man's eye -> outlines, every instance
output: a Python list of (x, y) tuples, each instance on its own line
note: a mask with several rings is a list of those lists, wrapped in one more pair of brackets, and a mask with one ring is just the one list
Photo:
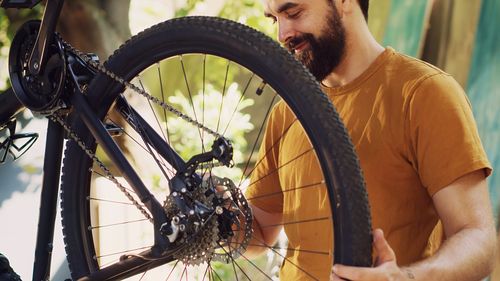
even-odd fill
[(293, 19), (298, 18), (300, 16), (301, 12), (302, 11), (300, 11), (296, 12), (287, 14), (287, 17)]

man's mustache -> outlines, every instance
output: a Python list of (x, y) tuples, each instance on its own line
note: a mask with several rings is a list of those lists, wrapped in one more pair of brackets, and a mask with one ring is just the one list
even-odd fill
[(302, 35), (293, 37), (286, 42), (285, 41), (285, 46), (290, 52), (294, 53), (294, 49), (299, 45), (306, 41), (310, 43), (313, 36), (310, 34), (304, 34)]

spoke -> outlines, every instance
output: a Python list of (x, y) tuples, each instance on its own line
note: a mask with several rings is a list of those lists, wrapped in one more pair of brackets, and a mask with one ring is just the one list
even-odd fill
[[(235, 263), (236, 263), (233, 257), (232, 258), (232, 254), (230, 244), (228, 244), (229, 249), (229, 253), (227, 253), (227, 252), (222, 246), (222, 248), (231, 259), (232, 263), (233, 270), (235, 275), (236, 281), (239, 281), (238, 275), (236, 270)], [(246, 275), (240, 267), (238, 266), (242, 272)], [(220, 246), (220, 243), (219, 244)]]
[(275, 146), (279, 144), (281, 140), (288, 132), (292, 126), (299, 119), (294, 119), (291, 123), (284, 131), (282, 135), (272, 144), (270, 148), (267, 149), (264, 155), (261, 159), (258, 160), (252, 169), (249, 173), (245, 175), (245, 180), (248, 179), (248, 178), (256, 168), (266, 157), (271, 151)]
[[(205, 96), (206, 76), (206, 54), (204, 54), (203, 59), (203, 74), (202, 93), (202, 124), (205, 125), (204, 121), (205, 119)], [(201, 139), (202, 150), (203, 154), (205, 152), (204, 141), (205, 132), (203, 129), (201, 133), (202, 134)]]
[(89, 226), (89, 228), (87, 229), (91, 230), (105, 228), (113, 226), (123, 225), (128, 224), (140, 222), (144, 221), (148, 221), (148, 219), (137, 219), (139, 220), (134, 220), (125, 222), (109, 224), (105, 225), (95, 226)]
[(210, 270), (208, 272), (209, 277), (209, 281), (212, 281), (213, 280), (212, 269), (208, 263), (207, 267), (208, 266)]
[(291, 260), (284, 256), (272, 247), (266, 244), (266, 243), (255, 237), (254, 237), (256, 241), (263, 244), (261, 245), (264, 245), (272, 251), (284, 259), (291, 264), (295, 266), (295, 267), (303, 272), (315, 280), (319, 280), (317, 278), (313, 276), (302, 268), (297, 265), (291, 261)]
[(185, 273), (187, 277), (187, 265), (184, 265), (184, 268), (180, 278), (181, 280)]
[(272, 277), (271, 277), (267, 274), (259, 267), (253, 262), (244, 255), (244, 254), (237, 250), (240, 256), (242, 257), (253, 266), (260, 272), (270, 280), (272, 281)]
[[(300, 252), (313, 254), (324, 255), (329, 255), (329, 252), (313, 250), (300, 249), (290, 248), (289, 247), (285, 248), (280, 247), (276, 246), (269, 246), (262, 244), (258, 244), (250, 243), (252, 244), (248, 244), (248, 246), (259, 247), (267, 248), (271, 248), (277, 250), (284, 250), (296, 252)], [(239, 245), (243, 244), (240, 242), (234, 242), (234, 244)]]
[[(204, 272), (203, 279), (202, 277), (202, 281), (206, 279), (205, 278), (207, 275), (209, 267), (209, 265), (208, 263)], [(210, 274), (209, 276), (209, 281), (210, 279)]]
[(224, 281), (218, 274), (216, 271), (217, 270), (214, 270), (210, 265), (211, 272), (215, 274), (220, 281)]
[(109, 257), (111, 256), (123, 254), (137, 251), (140, 250), (149, 249), (153, 246), (144, 246), (146, 247), (142, 247), (134, 249), (133, 249), (117, 252), (112, 253), (98, 256), (94, 257), (97, 259), (98, 258)]
[[(246, 90), (247, 91), (252, 80), (255, 75), (255, 73), (252, 73), (251, 77), (249, 78), (243, 92), (240, 97), (237, 104), (236, 105), (234, 110), (232, 113), (231, 117), (228, 122), (222, 134), (223, 135), (225, 135), (226, 132), (241, 102), (246, 94)], [(266, 117), (265, 119), (267, 119)]]
[(228, 59), (226, 69), (225, 76), (222, 93), (221, 102), (221, 106), (220, 104), (218, 119), (216, 129), (216, 130), (214, 131), (219, 132), (220, 118), (221, 120), (222, 111), (224, 100), (226, 87), (228, 75), (230, 65), (230, 61)]
[(325, 183), (326, 182), (322, 181), (320, 182), (314, 183), (301, 186), (293, 188), (285, 188), (285, 190), (280, 191), (266, 194), (260, 195), (254, 197), (246, 198), (247, 202), (248, 201), (265, 198), (267, 197), (279, 195), (286, 192), (289, 192), (302, 189), (310, 188), (314, 187), (318, 187)]
[[(169, 145), (171, 144), (170, 139), (170, 137), (168, 125), (168, 121), (166, 113), (166, 109), (164, 107), (160, 107), (163, 109), (164, 114), (165, 128), (167, 135), (166, 137), (164, 133), (162, 129), (162, 127), (157, 116), (153, 107), (150, 100), (148, 98), (147, 101), (157, 123), (163, 137), (163, 139), (165, 139)], [(163, 83), (161, 78), (160, 69), (158, 65), (158, 69), (160, 80), (160, 85), (162, 98), (162, 102), (166, 104), (164, 97)], [(143, 91), (146, 92), (141, 80), (139, 79), (140, 84)], [(175, 157), (173, 157), (176, 163), (176, 166), (179, 166)], [(176, 172), (172, 171), (171, 172), (175, 174), (175, 173)]]
[[(158, 158), (155, 156), (153, 156), (151, 151), (149, 150), (131, 135), (123, 128), (122, 127), (123, 132), (135, 143), (142, 149), (149, 154), (151, 154), (154, 158)], [(166, 165), (164, 161), (161, 161), (161, 166), (171, 173), (173, 174), (177, 173), (173, 170), (171, 166), (167, 165)], [(117, 126), (117, 122), (110, 118), (108, 118), (113, 124)], [(170, 179), (168, 176), (166, 178), (170, 181), (171, 177)], [(176, 158), (174, 157), (173, 157), (174, 159)]]
[[(184, 77), (184, 79), (189, 96), (191, 105), (193, 110), (194, 118), (197, 123), (199, 123), (194, 105), (194, 103), (191, 91), (189, 85), (186, 72), (185, 66), (183, 60), (183, 56), (181, 55), (179, 56), (181, 64)], [(200, 127), (199, 129), (198, 127), (198, 133), (199, 131), (200, 138), (202, 138), (201, 131)]]
[(269, 172), (269, 173), (262, 177), (249, 184), (249, 186), (255, 184), (268, 176), (275, 173), (276, 172), (280, 169), (296, 160), (301, 157), (314, 150), (311, 148), (301, 153), (292, 159), (285, 163), (273, 170)]
[(228, 253), (224, 247), (223, 248), (219, 242), (218, 243), (221, 248), (230, 258), (232, 262), (233, 266), (233, 271), (234, 269), (236, 279), (238, 280), (238, 279), (237, 275), (238, 277), (235, 267), (235, 264), (239, 269), (245, 276), (248, 280), (252, 280), (251, 279), (246, 273), (235, 260), (230, 253)]
[[(245, 167), (237, 187), (240, 187), (243, 181), (246, 174), (246, 170), (247, 172), (252, 157), (259, 142), (259, 140), (265, 126), (266, 120), (267, 120), (272, 108), (273, 103), (274, 101), (277, 96), (275, 93), (269, 107), (266, 112), (265, 118), (264, 118), (259, 130), (259, 132), (257, 136), (253, 145), (252, 150), (249, 156), (245, 165)], [(268, 152), (269, 153), (270, 150), (266, 152), (266, 156)], [(258, 164), (259, 163), (255, 164), (258, 165)]]
[(144, 271), (139, 280), (140, 281), (141, 279), (142, 281), (148, 271), (150, 269), (146, 269), (148, 270)]
[(320, 218), (315, 218), (311, 219), (301, 220), (285, 222), (280, 224), (273, 224), (259, 226), (262, 228), (265, 228), (281, 226), (294, 224), (305, 223), (320, 221), (324, 220), (328, 220), (331, 218), (329, 217), (318, 217)]
[[(157, 63), (158, 77), (159, 77), (161, 94), (163, 104), (164, 103), (166, 103), (165, 98), (162, 79), (160, 63)], [(164, 116), (165, 125), (167, 133), (168, 135), (168, 127), (166, 110), (165, 108), (161, 108), (163, 109), (163, 118)], [(154, 114), (156, 119), (159, 126), (161, 129), (161, 126), (156, 116), (156, 114)], [(148, 102), (152, 108), (151, 102), (148, 99)], [(141, 87), (144, 89), (142, 82), (141, 83)], [(167, 137), (168, 141), (169, 144), (170, 142), (170, 141)], [(163, 131), (162, 130), (162, 135), (163, 133)], [(165, 136), (163, 135), (164, 137), (165, 139)], [(154, 109), (153, 112), (154, 113)]]
[(171, 275), (175, 269), (177, 265), (179, 262), (179, 260), (177, 260), (171, 270), (167, 277), (166, 281), (168, 281)]
[(134, 204), (129, 202), (124, 202), (112, 200), (105, 199), (101, 199), (92, 197), (88, 197), (88, 200), (103, 202), (110, 203), (126, 205), (134, 206)]
[[(136, 125), (138, 132), (144, 143), (151, 156), (152, 156), (158, 167), (165, 177), (165, 178), (169, 179), (167, 172), (163, 168), (160, 162), (153, 151), (153, 150), (150, 144), (151, 140), (144, 130), (143, 125), (139, 122), (136, 121), (137, 125)], [(135, 117), (135, 114), (130, 105), (126, 100), (124, 96), (122, 96), (123, 100), (128, 108), (129, 111), (132, 116), (132, 113)], [(133, 118), (137, 120), (139, 118)]]

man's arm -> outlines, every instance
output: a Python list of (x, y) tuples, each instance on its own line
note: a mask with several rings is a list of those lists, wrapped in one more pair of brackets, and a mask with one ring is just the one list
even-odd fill
[(343, 280), (338, 277), (353, 280), (404, 280), (475, 281), (487, 276), (492, 270), (496, 247), (496, 238), (493, 217), (489, 199), (487, 184), (483, 171), (479, 170), (461, 177), (451, 184), (437, 192), (433, 197), (434, 204), (443, 224), (447, 239), (437, 252), (433, 256), (404, 268), (398, 267), (394, 253), (383, 236), (380, 230), (374, 232), (374, 246), (378, 256), (376, 267), (372, 268), (360, 268), (338, 265), (334, 266), (331, 280)]
[(253, 229), (254, 233), (247, 249), (244, 255), (248, 258), (252, 258), (257, 256), (268, 250), (268, 246), (272, 247), (277, 240), (280, 232), (282, 228), (282, 213), (269, 213), (257, 207), (250, 204), (253, 212)]

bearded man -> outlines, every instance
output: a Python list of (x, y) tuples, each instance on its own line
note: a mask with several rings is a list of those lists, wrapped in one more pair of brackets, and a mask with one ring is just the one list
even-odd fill
[[(280, 271), (281, 280), (408, 280), (479, 280), (491, 273), (495, 252), (495, 231), (486, 178), (491, 174), (492, 169), (480, 141), (469, 102), (462, 88), (450, 75), (431, 65), (399, 53), (390, 47), (383, 48), (374, 38), (367, 27), (368, 0), (264, 0), (265, 15), (274, 21), (278, 29), (278, 40), (292, 52), (315, 76), (341, 116), (354, 144), (364, 173), (368, 191), (374, 229), (374, 265), (370, 268), (359, 268), (336, 264), (332, 267), (327, 257), (310, 259), (304, 251), (289, 251)], [(255, 235), (268, 246), (273, 244), (280, 230), (276, 228), (259, 228), (259, 225), (278, 225), (282, 223), (284, 213), (309, 211), (317, 206), (304, 201), (298, 206), (292, 206), (292, 201), (279, 197), (275, 202), (252, 200), (255, 221)], [(320, 237), (325, 231), (314, 229), (291, 229), (285, 229), (290, 241), (297, 249), (311, 237), (321, 241), (331, 241), (331, 237)], [(285, 182), (295, 175), (275, 173), (274, 178), (250, 186), (246, 192), (247, 196), (257, 198), (271, 188), (283, 189), (279, 182)], [(264, 168), (257, 168), (254, 177), (267, 174), (266, 169), (272, 169), (274, 159), (286, 154), (289, 147), (282, 145), (279, 151), (264, 160)], [(282, 119), (280, 108), (275, 108), (268, 124), (267, 131), (277, 130)], [(260, 253), (264, 247), (249, 248), (249, 253)], [(271, 134), (266, 134), (263, 143), (270, 142)]]

